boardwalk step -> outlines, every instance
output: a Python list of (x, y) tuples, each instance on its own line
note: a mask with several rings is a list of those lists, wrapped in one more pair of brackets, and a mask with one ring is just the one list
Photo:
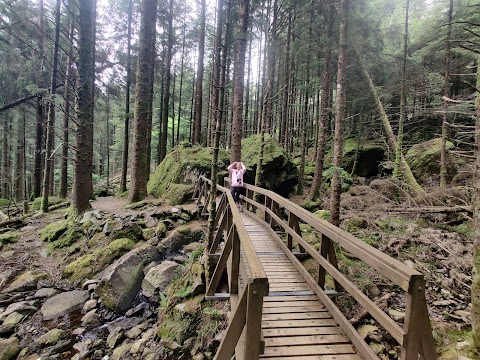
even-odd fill
[(230, 294), (228, 293), (216, 293), (212, 296), (205, 296), (205, 300), (210, 300), (215, 301), (222, 300), (229, 300), (230, 298)]

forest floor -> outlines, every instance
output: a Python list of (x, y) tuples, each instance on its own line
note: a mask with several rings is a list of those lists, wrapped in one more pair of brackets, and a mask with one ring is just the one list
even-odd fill
[[(356, 186), (342, 196), (342, 228), (386, 253), (422, 272), (426, 279), (428, 308), (438, 352), (442, 354), (440, 359), (447, 360), (459, 359), (461, 355), (473, 359), (480, 358), (471, 351), (470, 314), (471, 310), (470, 295), (473, 240), (470, 221), (459, 220), (459, 214), (432, 214), (418, 213), (410, 214), (389, 212), (388, 208), (397, 206), (367, 186)], [(42, 243), (37, 232), (47, 225), (64, 217), (65, 209), (59, 209), (45, 215), (34, 216), (29, 219), (26, 226), (19, 231), (21, 235), (18, 241), (9, 245), (8, 250), (0, 252), (0, 273), (10, 273), (9, 279), (24, 270), (34, 270), (50, 274), (57, 284), (61, 283), (64, 264), (62, 258), (48, 253), (46, 244)], [(338, 258), (344, 269), (371, 299), (379, 299), (387, 293), (395, 294), (395, 288), (378, 277), (370, 268), (362, 266), (351, 256), (343, 254)], [(92, 203), (93, 209), (115, 215), (125, 215), (139, 213), (143, 210), (125, 209), (126, 200), (114, 197), (100, 197)], [(349, 319), (354, 317), (362, 310), (348, 301), (340, 301)], [(392, 296), (386, 303), (385, 311), (400, 309), (404, 304), (404, 300)], [(303, 203), (305, 196), (294, 196), (290, 199), (299, 204)], [(8, 278), (0, 278), (0, 289), (9, 282)], [(365, 318), (362, 323), (375, 325), (372, 319)], [(183, 208), (195, 207), (195, 204), (182, 205)], [(172, 208), (157, 203), (160, 208)], [(153, 203), (158, 200), (150, 199)], [(329, 203), (326, 198), (324, 204)]]

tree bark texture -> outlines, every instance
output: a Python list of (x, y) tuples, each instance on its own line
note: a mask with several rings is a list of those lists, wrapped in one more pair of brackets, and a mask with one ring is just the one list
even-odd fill
[(192, 133), (192, 144), (200, 144), (201, 140), (201, 129), (202, 107), (203, 82), (204, 64), (205, 33), (206, 13), (206, 0), (201, 0), (200, 30), (198, 49), (197, 75), (196, 80), (194, 117), (194, 121)]
[(245, 62), (247, 38), (248, 21), (249, 11), (249, 0), (239, 0), (239, 28), (237, 32), (236, 57), (234, 67), (234, 83), (233, 106), (232, 137), (231, 135), (231, 162), (237, 161), (241, 161), (241, 146), (243, 122), (243, 106)]
[(342, 167), (343, 153), (343, 134), (346, 111), (346, 65), (347, 61), (346, 57), (347, 47), (347, 18), (348, 0), (340, 0), (339, 17), (340, 21), (339, 32), (339, 52), (338, 59), (337, 82), (335, 117), (335, 124), (334, 145), (333, 164), (334, 170), (331, 186), (330, 211), (331, 223), (336, 226), (340, 226), (340, 204), (341, 186), (342, 182), (340, 176), (340, 168)]
[(133, 125), (133, 137), (131, 165), (131, 181), (128, 198), (129, 202), (135, 202), (145, 199), (147, 192), (146, 187), (148, 179), (148, 151), (149, 147), (146, 139), (148, 139), (149, 123), (148, 117), (151, 113), (150, 111), (152, 98), (150, 93), (151, 89), (150, 83), (151, 79), (151, 74), (150, 69), (153, 65), (151, 62), (153, 57), (152, 54), (155, 50), (152, 46), (152, 38), (155, 32), (156, 17), (157, 11), (157, 0), (142, 0), (142, 17), (140, 31), (140, 38), (136, 80), (135, 103), (135, 109)]
[(95, 0), (81, 0), (79, 8), (80, 12), (79, 35), (79, 59), (77, 93), (77, 115), (76, 144), (74, 166), (74, 178), (72, 198), (72, 206), (76, 215), (81, 214), (92, 207), (89, 201), (93, 191), (92, 172), (93, 174), (93, 111), (94, 107), (93, 100), (94, 84), (92, 80), (94, 77), (95, 65), (93, 48), (92, 43), (94, 39), (94, 13), (96, 4)]

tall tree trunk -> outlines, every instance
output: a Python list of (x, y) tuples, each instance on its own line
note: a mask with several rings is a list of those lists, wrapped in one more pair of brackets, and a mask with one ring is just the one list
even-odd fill
[(186, 16), (186, 3), (184, 3), (184, 15), (182, 31), (182, 52), (181, 59), (180, 78), (179, 91), (178, 110), (177, 131), (176, 140), (176, 144), (179, 144), (180, 140), (180, 132), (181, 116), (182, 94), (183, 84), (184, 68), (185, 46), (185, 36), (186, 38), (185, 32), (186, 26), (185, 22)]
[[(211, 118), (211, 128), (216, 127), (217, 119), (220, 125), (221, 110), (220, 112), (220, 75), (221, 67), (220, 60), (221, 62), (222, 39), (223, 11), (223, 0), (218, 0), (217, 7), (217, 20), (215, 36), (214, 55), (214, 59), (212, 75), (212, 84), (211, 105), (212, 107), (210, 116)], [(207, 142), (211, 144), (212, 135), (214, 135), (216, 131), (210, 131), (210, 141)]]
[(15, 200), (18, 202), (25, 200), (25, 112), (24, 110), (21, 117), (17, 123), (17, 145), (16, 158), (15, 195)]
[(9, 139), (11, 135), (9, 129), (11, 121), (9, 116), (7, 114), (4, 124), (3, 131), (2, 154), (2, 175), (1, 190), (1, 194), (2, 198), (6, 199), (10, 199), (9, 189), (10, 179), (9, 168), (10, 170), (9, 163)]
[(128, 163), (129, 143), (129, 138), (130, 108), (130, 98), (131, 76), (131, 51), (132, 17), (132, 4), (133, 0), (129, 0), (128, 7), (128, 17), (127, 40), (127, 69), (125, 104), (125, 116), (124, 139), (123, 145), (122, 164), (122, 170), (119, 193), (123, 193), (127, 190), (126, 186), (127, 178)]
[(151, 81), (153, 81), (150, 70), (151, 64), (153, 57), (152, 52), (155, 52), (155, 46), (152, 47), (152, 40), (155, 36), (155, 31), (157, 8), (157, 0), (142, 0), (142, 17), (140, 30), (140, 34), (135, 99), (135, 109), (133, 125), (133, 138), (132, 151), (131, 174), (131, 184), (129, 191), (128, 200), (132, 203), (142, 200), (146, 197), (147, 193), (146, 185), (148, 180), (149, 158), (148, 154), (149, 146), (147, 143), (149, 126), (148, 116), (151, 115)]
[[(319, 124), (314, 175), (308, 200), (315, 200), (319, 195), (322, 184), (322, 177), (324, 165), (324, 153), (326, 140), (327, 126), (329, 119), (330, 90), (331, 68), (332, 46), (333, 40), (334, 8), (333, 1), (330, 0), (326, 11), (327, 35), (326, 43), (324, 49), (324, 63), (322, 73), (321, 75), (319, 67), (319, 79), (321, 76), (321, 100), (319, 112)], [(320, 58), (319, 53), (316, 58)]]
[(331, 223), (336, 226), (340, 226), (340, 205), (341, 185), (340, 170), (342, 166), (343, 154), (343, 133), (346, 110), (346, 69), (347, 61), (346, 57), (347, 47), (347, 28), (348, 0), (340, 0), (339, 18), (340, 22), (339, 31), (339, 51), (338, 60), (337, 83), (335, 121), (334, 151), (333, 158), (333, 165), (335, 169), (332, 180), (331, 187), (330, 210)]
[(175, 89), (176, 81), (175, 64), (173, 67), (173, 79), (172, 96), (172, 100), (171, 98), (172, 104), (172, 132), (171, 144), (172, 150), (175, 145)]
[(95, 72), (95, 63), (92, 43), (94, 40), (94, 16), (96, 4), (96, 0), (81, 0), (79, 8), (80, 12), (79, 39), (79, 58), (77, 96), (77, 117), (76, 144), (74, 164), (74, 178), (72, 198), (72, 204), (75, 215), (81, 214), (92, 207), (89, 201), (93, 190), (92, 174), (93, 170), (93, 110), (94, 106), (93, 101), (94, 84), (92, 80)]
[(286, 54), (284, 68), (285, 68), (284, 75), (283, 93), (282, 95), (283, 99), (282, 106), (282, 116), (280, 124), (279, 141), (282, 147), (286, 148), (288, 132), (288, 108), (290, 77), (290, 50), (291, 40), (292, 20), (292, 16), (290, 11), (288, 17), (287, 40)]
[(403, 148), (403, 132), (405, 118), (406, 104), (406, 67), (408, 44), (408, 28), (409, 14), (408, 16), (410, 0), (406, 0), (405, 19), (403, 52), (402, 67), (401, 94), (400, 106), (399, 127), (398, 131), (396, 148), (395, 159), (395, 165), (393, 175), (396, 179), (400, 177), (401, 160), (403, 155), (402, 147)]
[(203, 97), (202, 99), (203, 88), (204, 58), (205, 36), (206, 8), (206, 4), (205, 0), (201, 0), (200, 30), (199, 42), (198, 49), (198, 58), (197, 67), (195, 99), (194, 118), (193, 128), (192, 135), (192, 144), (200, 144), (201, 138), (201, 129), (202, 107)]
[(237, 161), (241, 161), (241, 146), (243, 123), (243, 107), (244, 85), (245, 60), (246, 52), (249, 6), (249, 0), (239, 0), (239, 28), (237, 32), (236, 57), (234, 67), (234, 82), (233, 105), (232, 135), (231, 138), (231, 162)]
[(265, 131), (271, 133), (272, 129), (273, 117), (273, 94), (275, 83), (275, 74), (276, 52), (276, 44), (275, 44), (277, 33), (278, 7), (277, 0), (274, 0), (273, 7), (273, 18), (270, 27), (270, 32), (266, 44), (268, 44), (267, 71), (267, 88), (264, 97), (264, 107), (263, 112), (265, 117), (264, 121)]
[(244, 126), (243, 124), (244, 128), (245, 137), (248, 137), (249, 129), (249, 123), (248, 121), (249, 117), (250, 95), (250, 87), (251, 67), (251, 63), (252, 55), (251, 57), (252, 49), (252, 39), (253, 41), (252, 25), (250, 24), (249, 38), (248, 53), (247, 77), (244, 104), (245, 102), (244, 118), (244, 122), (243, 120)]
[[(471, 295), (472, 309), (472, 321), (473, 343), (475, 349), (480, 350), (480, 92), (476, 91), (475, 100), (476, 117), (475, 132), (476, 161), (474, 167), (474, 217), (475, 233), (473, 251), (473, 269)], [(477, 74), (476, 89), (480, 89), (480, 56), (477, 56)]]
[(73, 16), (69, 16), (69, 54), (67, 54), (66, 74), (64, 84), (64, 106), (63, 123), (62, 146), (61, 171), (60, 176), (60, 183), (59, 196), (62, 198), (66, 198), (68, 190), (68, 165), (69, 143), (69, 125), (70, 111), (72, 96), (72, 84), (74, 79), (73, 72), (72, 62), (74, 26)]
[[(441, 157), (440, 164), (440, 187), (445, 190), (446, 187), (446, 176), (447, 172), (446, 159), (447, 126), (448, 100), (444, 100), (443, 104), (442, 125)], [(451, 56), (450, 47), (453, 12), (453, 0), (450, 0), (449, 3), (448, 19), (447, 30), (447, 34), (445, 52), (445, 65), (444, 88), (444, 94), (445, 98), (449, 98), (449, 94), (450, 68), (450, 60)]]
[(34, 168), (34, 186), (33, 197), (36, 198), (40, 196), (42, 191), (42, 182), (43, 156), (44, 130), (44, 114), (43, 99), (42, 95), (38, 95), (36, 99), (36, 138), (35, 145)]
[(112, 83), (112, 80), (107, 88), (106, 111), (106, 142), (105, 146), (106, 154), (106, 167), (105, 171), (106, 175), (106, 186), (107, 192), (110, 185), (110, 141), (111, 143), (110, 129), (110, 87)]
[(47, 126), (45, 164), (43, 178), (43, 189), (41, 207), (42, 212), (48, 212), (49, 198), (51, 186), (51, 177), (53, 177), (51, 171), (53, 168), (53, 156), (52, 152), (54, 139), (55, 121), (55, 103), (57, 78), (58, 56), (59, 45), (60, 25), (60, 11), (61, 1), (57, 0), (56, 5), (55, 36), (52, 76), (49, 107), (49, 114)]
[[(172, 49), (174, 40), (173, 27), (173, 0), (169, 0), (169, 9), (167, 21), (168, 21), (168, 39), (166, 60), (165, 67), (165, 75), (164, 96), (163, 103), (162, 128), (162, 137), (161, 142), (159, 164), (165, 158), (166, 154), (167, 146), (168, 124), (169, 120), (168, 117), (168, 113), (170, 97), (171, 66), (172, 58)], [(171, 116), (174, 117), (174, 114)]]

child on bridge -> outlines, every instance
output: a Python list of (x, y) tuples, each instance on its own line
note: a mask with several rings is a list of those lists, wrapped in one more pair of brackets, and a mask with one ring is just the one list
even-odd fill
[(234, 162), (228, 166), (228, 170), (231, 174), (232, 179), (231, 180), (231, 192), (232, 196), (240, 211), (243, 211), (239, 202), (239, 197), (241, 194), (242, 189), (244, 185), (243, 178), (246, 168), (242, 162)]

